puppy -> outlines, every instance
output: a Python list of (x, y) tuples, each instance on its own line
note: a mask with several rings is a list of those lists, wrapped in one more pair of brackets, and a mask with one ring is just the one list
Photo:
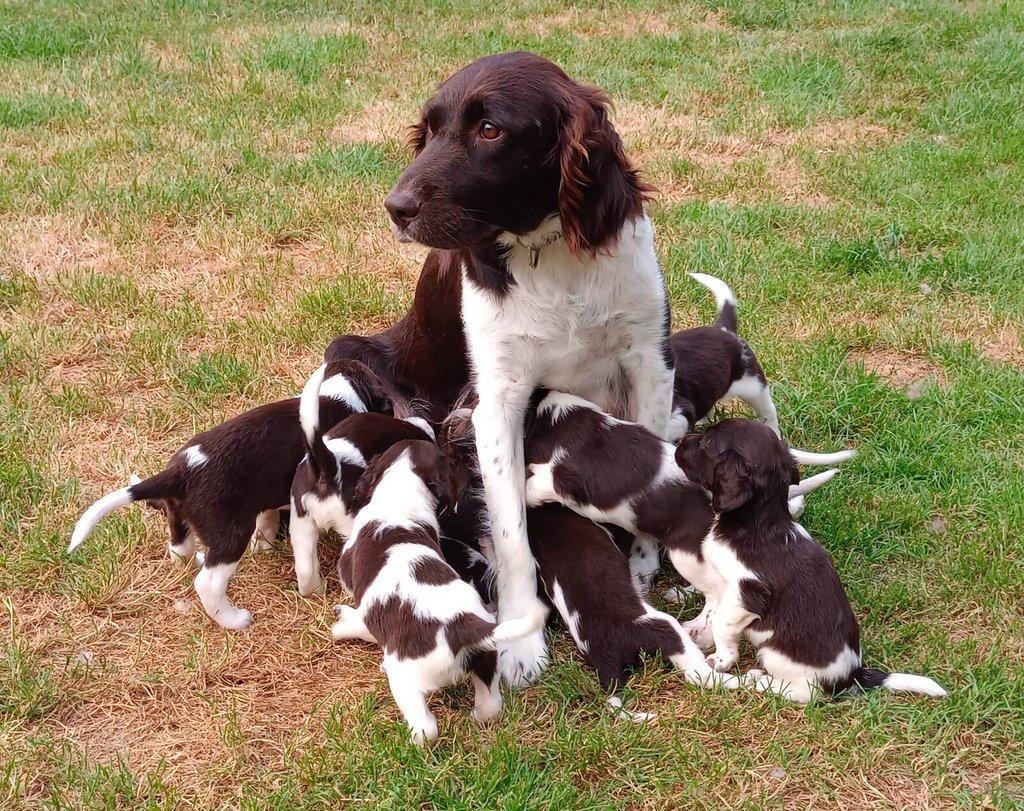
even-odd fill
[(759, 419), (780, 435), (777, 411), (764, 373), (752, 349), (737, 333), (736, 300), (731, 289), (722, 281), (707, 274), (689, 273), (692, 278), (709, 289), (714, 295), (719, 313), (713, 325), (675, 332), (668, 341), (675, 363), (673, 404), (667, 439), (674, 442), (682, 438), (722, 400), (738, 398), (754, 410)]
[[(640, 598), (635, 590), (627, 561), (605, 528), (558, 505), (548, 505), (527, 510), (528, 535), (544, 592), (561, 617), (574, 641), (589, 665), (596, 670), (601, 687), (611, 695), (625, 682), (631, 669), (638, 665), (642, 654), (654, 655), (660, 652), (692, 683), (704, 685), (719, 683), (734, 687), (739, 685), (735, 680), (716, 680), (703, 655), (674, 617), (656, 610)], [(613, 694), (609, 702), (619, 710), (621, 703)], [(648, 720), (640, 714), (633, 720)]]
[[(227, 586), (258, 524), (269, 533), (266, 513), (287, 506), (293, 475), (305, 451), (299, 417), (299, 398), (291, 398), (256, 408), (192, 438), (181, 450), (177, 451), (161, 473), (103, 496), (85, 511), (74, 528), (68, 552), (78, 547), (105, 516), (124, 505), (143, 500), (164, 510), (171, 534), (168, 550), (173, 561), (190, 562), (195, 556), (197, 539), (209, 548), (193, 584), (207, 614), (225, 629), (246, 629), (252, 622), (251, 612), (234, 605), (227, 597)], [(392, 405), (375, 374), (362, 363), (347, 360), (331, 365), (318, 402), (321, 422), (332, 424), (356, 412), (392, 410)]]
[(497, 669), (496, 643), (517, 639), (542, 629), (547, 610), (498, 624), (473, 587), (462, 580), (442, 556), (438, 540), (437, 507), (454, 507), (465, 484), (465, 474), (432, 442), (410, 440), (398, 442), (371, 462), (357, 485), (350, 503), (359, 510), (338, 564), (341, 580), (354, 596), (356, 607), (337, 606), (339, 618), (331, 630), (336, 639), (360, 639), (377, 642), (384, 650), (383, 668), (394, 698), (409, 727), (417, 745), (437, 739), (437, 724), (427, 705), (426, 695), (470, 674), (475, 688), (474, 718), (481, 723), (500, 714), (502, 707)]
[(748, 420), (726, 420), (684, 440), (680, 449), (683, 469), (700, 485), (711, 491), (716, 520), (701, 545), (702, 569), (700, 587), (718, 604), (711, 622), (715, 651), (708, 661), (718, 670), (726, 670), (737, 660), (739, 639), (745, 635), (755, 647), (764, 670), (751, 670), (746, 678), (758, 691), (770, 691), (797, 702), (808, 702), (818, 694), (835, 695), (845, 691), (877, 688), (942, 697), (947, 694), (932, 678), (873, 669), (863, 666), (858, 624), (829, 554), (792, 518), (787, 508), (788, 486), (800, 480), (796, 464), (786, 445), (767, 427)]
[[(299, 592), (303, 597), (322, 590), (325, 584), (319, 572), (317, 548), (321, 532), (332, 529), (343, 537), (348, 537), (356, 513), (347, 506), (354, 487), (370, 459), (400, 441), (417, 439), (434, 441), (434, 433), (427, 421), (415, 416), (405, 416), (401, 419), (373, 412), (361, 412), (345, 418), (325, 434), (322, 430), (318, 403), (327, 368), (325, 363), (310, 378), (301, 394), (299, 414), (306, 454), (295, 471), (291, 488), (291, 513), (289, 531), (292, 546)], [(411, 413), (404, 399), (394, 395), (394, 412), (405, 415)]]
[[(706, 488), (691, 480), (681, 466), (676, 446), (660, 440), (640, 425), (619, 420), (601, 412), (594, 404), (570, 394), (550, 391), (540, 402), (526, 440), (527, 481), (526, 494), (529, 507), (556, 501), (595, 521), (611, 523), (633, 533), (655, 539), (664, 548), (677, 571), (691, 583), (684, 566), (698, 551), (715, 515)], [(854, 455), (850, 452), (827, 455), (800, 453), (801, 459), (823, 463), (837, 463)], [(793, 494), (806, 494), (802, 488)]]

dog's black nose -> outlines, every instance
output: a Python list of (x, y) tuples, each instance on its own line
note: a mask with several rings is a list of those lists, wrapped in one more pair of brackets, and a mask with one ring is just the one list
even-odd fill
[(393, 190), (385, 199), (384, 204), (393, 222), (400, 227), (405, 227), (417, 216), (420, 206), (418, 200), (409, 193)]

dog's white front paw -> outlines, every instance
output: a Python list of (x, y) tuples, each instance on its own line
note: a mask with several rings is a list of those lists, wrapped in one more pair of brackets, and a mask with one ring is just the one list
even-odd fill
[(235, 607), (231, 608), (224, 608), (219, 611), (214, 619), (223, 628), (230, 630), (243, 630), (249, 628), (252, 623), (252, 614), (248, 610)]
[(738, 651), (723, 649), (719, 648), (705, 659), (709, 667), (718, 672), (724, 672), (729, 670), (736, 661), (738, 657)]
[(317, 595), (322, 596), (326, 595), (326, 581), (317, 572), (316, 576), (311, 578), (307, 581), (299, 584), (299, 592), (301, 597), (311, 597)]
[(535, 681), (545, 669), (547, 662), (547, 649), (543, 629), (514, 641), (502, 645), (499, 649), (499, 670), (504, 680), (512, 687), (521, 688)]
[(483, 703), (479, 703), (473, 708), (472, 715), (477, 724), (483, 725), (501, 715), (503, 708), (503, 703), (500, 696)]
[(424, 747), (437, 740), (439, 734), (436, 722), (420, 727), (411, 727), (410, 730), (412, 740), (417, 746)]

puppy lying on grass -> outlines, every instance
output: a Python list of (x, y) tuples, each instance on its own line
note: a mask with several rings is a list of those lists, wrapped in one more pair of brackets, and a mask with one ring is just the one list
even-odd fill
[[(169, 553), (173, 561), (186, 564), (197, 558), (196, 542), (201, 540), (208, 550), (193, 584), (207, 614), (225, 629), (245, 629), (253, 622), (250, 612), (233, 604), (227, 596), (227, 586), (258, 525), (263, 533), (276, 534), (277, 511), (288, 504), (293, 475), (305, 451), (299, 417), (299, 398), (289, 398), (250, 410), (189, 440), (157, 475), (106, 494), (87, 509), (74, 528), (68, 552), (73, 552), (108, 513), (128, 504), (142, 500), (165, 512), (170, 531)], [(317, 402), (320, 422), (331, 425), (352, 414), (369, 411), (392, 412), (392, 402), (379, 377), (359, 361), (341, 360), (330, 365)]]
[(943, 697), (947, 694), (934, 680), (923, 676), (882, 671), (863, 666), (857, 621), (829, 554), (790, 516), (787, 506), (788, 487), (800, 478), (796, 464), (786, 445), (766, 427), (748, 420), (725, 420), (683, 440), (680, 449), (682, 467), (695, 482), (711, 491), (716, 517), (696, 557), (687, 564), (688, 576), (715, 604), (710, 624), (715, 650), (708, 660), (717, 670), (727, 670), (736, 660), (741, 636), (750, 640), (764, 669), (748, 671), (746, 680), (760, 691), (771, 691), (796, 702), (808, 702), (818, 694), (835, 695), (849, 690), (884, 689)]
[(475, 688), (474, 718), (481, 724), (502, 712), (495, 644), (527, 636), (543, 627), (547, 610), (498, 624), (472, 585), (463, 581), (443, 557), (438, 541), (438, 507), (453, 508), (465, 486), (465, 474), (432, 442), (409, 440), (397, 443), (370, 463), (357, 485), (350, 504), (359, 511), (338, 563), (340, 578), (354, 596), (356, 607), (337, 606), (338, 620), (331, 629), (335, 639), (360, 639), (378, 643), (384, 651), (383, 668), (394, 698), (418, 745), (435, 740), (438, 734), (437, 722), (427, 706), (427, 695), (470, 674)]

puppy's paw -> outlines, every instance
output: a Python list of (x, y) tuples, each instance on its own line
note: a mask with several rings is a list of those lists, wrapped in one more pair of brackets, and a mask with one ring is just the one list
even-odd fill
[(543, 628), (532, 634), (514, 641), (502, 645), (499, 651), (499, 670), (504, 680), (512, 687), (520, 688), (536, 681), (547, 665), (547, 650)]
[(318, 574), (307, 582), (299, 584), (299, 590), (300, 596), (307, 598), (317, 596), (326, 596), (326, 581)]
[(437, 740), (438, 736), (438, 729), (436, 723), (424, 725), (423, 727), (411, 727), (410, 730), (412, 742), (421, 747), (425, 747)]
[(692, 586), (682, 586), (678, 587), (671, 587), (665, 591), (664, 596), (665, 601), (669, 603), (680, 604), (686, 603), (689, 596), (695, 593), (696, 589)]
[(225, 608), (218, 613), (214, 620), (223, 628), (229, 630), (243, 630), (249, 628), (252, 623), (252, 614), (248, 610), (239, 608)]
[(272, 542), (259, 533), (255, 533), (250, 542), (250, 550), (254, 552), (263, 552), (272, 550), (273, 548)]
[(735, 651), (716, 649), (717, 650), (706, 658), (706, 663), (714, 670), (718, 672), (724, 672), (729, 670), (737, 660), (739, 652)]
[(503, 704), (499, 696), (497, 700), (489, 703), (475, 706), (472, 712), (472, 716), (476, 723), (480, 725), (484, 725), (500, 716), (503, 710)]

